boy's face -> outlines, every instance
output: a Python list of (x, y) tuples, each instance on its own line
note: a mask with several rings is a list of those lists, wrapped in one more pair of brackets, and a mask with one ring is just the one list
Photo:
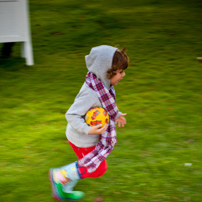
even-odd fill
[(116, 70), (116, 75), (113, 76), (110, 80), (110, 84), (114, 86), (116, 86), (120, 81), (121, 80), (122, 80), (125, 75), (126, 75), (123, 69), (120, 69)]

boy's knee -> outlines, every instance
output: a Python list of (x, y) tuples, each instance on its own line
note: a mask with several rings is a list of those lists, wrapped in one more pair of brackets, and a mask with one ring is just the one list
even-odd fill
[(90, 173), (86, 172), (86, 168), (82, 167), (83, 166), (79, 167), (79, 171), (81, 176), (81, 178), (87, 178), (85, 177), (95, 178), (103, 176), (107, 170), (108, 166), (106, 161), (107, 160), (103, 161), (100, 165), (94, 172)]
[(105, 160), (104, 162), (102, 162), (95, 172), (94, 175), (95, 173), (94, 177), (100, 177), (104, 175), (107, 170), (108, 166)]

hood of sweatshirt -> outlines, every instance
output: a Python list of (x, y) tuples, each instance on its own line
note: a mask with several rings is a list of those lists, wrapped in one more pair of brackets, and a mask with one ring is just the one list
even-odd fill
[(102, 46), (98, 46), (91, 49), (90, 54), (85, 56), (86, 65), (89, 72), (90, 72), (96, 75), (98, 79), (100, 79), (104, 84), (107, 89), (110, 89), (110, 79), (107, 78), (107, 71), (112, 67), (112, 63), (114, 54), (117, 49), (117, 48), (111, 46), (105, 45), (100, 45)]

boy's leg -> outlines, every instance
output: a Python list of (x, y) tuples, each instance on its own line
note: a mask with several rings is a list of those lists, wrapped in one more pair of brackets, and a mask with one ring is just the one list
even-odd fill
[[(107, 164), (105, 159), (96, 170), (92, 173), (88, 173), (86, 168), (78, 165), (78, 161), (59, 168), (50, 169), (49, 174), (50, 179), (52, 188), (52, 194), (55, 199), (60, 200), (67, 199), (74, 200), (78, 199), (83, 198), (84, 194), (83, 192), (77, 191), (73, 191), (73, 189), (79, 179), (82, 179), (88, 177), (92, 178), (96, 178), (101, 176), (105, 173), (107, 169)], [(94, 150), (95, 146), (87, 148), (81, 148), (77, 147), (70, 142), (69, 142), (79, 159), (84, 158), (82, 157)]]
[[(91, 172), (93, 173), (88, 173), (84, 167), (79, 167), (80, 174), (81, 173), (84, 173), (82, 174), (81, 174), (81, 178), (87, 178), (85, 177), (94, 178), (101, 177), (107, 170), (107, 163), (105, 159), (96, 170), (97, 171)], [(95, 146), (90, 147), (86, 148), (81, 148), (74, 145), (73, 143), (69, 142), (69, 143), (79, 159), (83, 158), (86, 155), (90, 152), (94, 150), (95, 148)]]
[[(53, 168), (49, 170), (49, 177), (51, 182), (52, 194), (54, 198), (60, 201), (64, 200), (65, 199), (75, 200), (80, 199), (84, 197), (84, 193), (79, 191), (73, 191), (73, 188), (78, 179), (81, 179), (79, 171), (77, 162), (76, 162), (57, 168)], [(65, 192), (64, 190), (65, 188)]]

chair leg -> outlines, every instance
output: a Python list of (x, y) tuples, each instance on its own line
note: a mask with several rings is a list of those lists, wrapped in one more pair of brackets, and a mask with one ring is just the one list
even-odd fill
[(16, 42), (6, 42), (8, 43), (4, 43), (1, 51), (1, 58), (10, 58), (12, 53), (12, 49), (15, 43)]

